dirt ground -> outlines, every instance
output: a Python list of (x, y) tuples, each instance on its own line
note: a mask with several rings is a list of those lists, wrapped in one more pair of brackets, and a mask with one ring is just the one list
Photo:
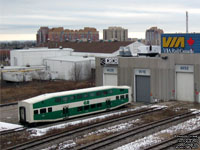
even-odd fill
[(92, 83), (88, 81), (82, 81), (78, 82), (72, 81), (67, 81), (59, 80), (57, 81), (35, 81), (24, 83), (2, 83), (0, 89), (0, 104), (9, 103), (18, 101), (33, 97), (42, 94), (56, 92), (71, 90), (75, 89), (79, 89), (84, 88), (96, 86)]

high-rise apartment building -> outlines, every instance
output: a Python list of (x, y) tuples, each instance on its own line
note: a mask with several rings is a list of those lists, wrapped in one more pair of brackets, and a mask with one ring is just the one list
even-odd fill
[(37, 42), (38, 44), (45, 43), (48, 41), (58, 42), (71, 41), (81, 40), (82, 41), (98, 41), (99, 39), (99, 33), (96, 29), (96, 28), (85, 27), (84, 29), (77, 30), (73, 30), (65, 29), (62, 27), (53, 28), (49, 29), (48, 27), (42, 27), (38, 30), (37, 35)]
[(40, 27), (40, 28), (37, 32), (36, 36), (37, 42), (38, 44), (45, 43), (48, 41), (48, 36), (49, 28), (47, 27)]
[(149, 45), (160, 45), (161, 43), (161, 34), (164, 33), (163, 30), (156, 27), (151, 27), (151, 28), (146, 30), (146, 44)]
[(109, 27), (108, 29), (104, 29), (103, 32), (103, 40), (110, 40), (114, 41), (112, 40), (123, 41), (128, 41), (128, 29), (124, 29), (121, 27)]

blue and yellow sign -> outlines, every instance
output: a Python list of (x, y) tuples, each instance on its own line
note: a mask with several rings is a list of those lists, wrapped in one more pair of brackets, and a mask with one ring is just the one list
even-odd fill
[(186, 34), (162, 34), (161, 37), (161, 53), (200, 53), (200, 33), (190, 33)]

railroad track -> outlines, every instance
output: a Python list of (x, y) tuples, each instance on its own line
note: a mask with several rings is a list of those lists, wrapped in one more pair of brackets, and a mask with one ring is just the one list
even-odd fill
[(171, 117), (158, 121), (157, 121), (150, 123), (137, 127), (129, 129), (123, 132), (118, 133), (107, 137), (86, 145), (81, 146), (75, 149), (80, 150), (88, 150), (105, 149), (107, 150), (116, 148), (120, 146), (131, 142), (135, 140), (151, 134), (169, 127), (176, 124), (184, 121), (191, 117), (192, 117), (198, 114), (193, 114), (192, 112), (189, 112), (182, 114)]
[(19, 103), (15, 102), (13, 103), (1, 104), (0, 103), (0, 107), (10, 106), (13, 105), (17, 105)]
[(20, 128), (11, 129), (3, 131), (0, 132), (0, 136), (3, 136), (8, 134), (12, 134), (23, 131), (27, 129), (26, 127), (18, 127)]
[[(199, 139), (200, 136), (200, 127), (196, 129), (195, 129), (184, 134), (182, 134), (178, 136), (176, 136), (170, 139), (166, 140), (163, 141), (154, 145), (148, 147), (143, 150), (172, 150), (181, 148), (184, 149), (195, 149), (200, 148), (200, 137)], [(186, 143), (186, 142), (184, 143), (185, 140), (192, 140), (193, 138), (193, 142)], [(190, 146), (195, 146), (193, 147), (188, 147)], [(199, 138), (198, 140), (197, 138), (198, 138)]]
[(20, 144), (7, 148), (7, 150), (11, 150), (16, 149), (14, 150), (27, 149), (34, 149), (32, 148), (37, 147), (44, 144), (57, 140), (73, 135), (82, 132), (87, 131), (93, 128), (102, 127), (100, 126), (106, 125), (110, 123), (113, 123), (119, 121), (123, 121), (121, 120), (132, 118), (151, 113), (158, 111), (164, 110), (166, 108), (152, 108), (148, 109), (139, 111), (138, 112), (133, 114), (129, 114), (125, 116), (115, 118), (105, 121), (98, 123), (93, 124), (81, 127), (80, 127), (77, 129), (73, 129), (69, 131), (65, 131), (58, 133), (57, 133), (53, 135), (46, 136), (41, 138), (29, 141), (25, 143)]

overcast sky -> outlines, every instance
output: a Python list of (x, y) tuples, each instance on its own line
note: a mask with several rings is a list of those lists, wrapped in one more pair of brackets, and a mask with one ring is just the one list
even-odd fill
[(100, 38), (102, 38), (102, 30), (111, 26), (121, 26), (129, 30), (129, 37), (145, 38), (145, 30), (153, 26), (156, 26), (164, 30), (164, 32), (186, 32), (185, 25), (185, 12), (189, 11), (189, 32), (200, 32), (200, 0), (129, 0), (0, 0), (0, 41), (5, 40), (36, 40), (36, 33), (40, 26), (57, 27), (61, 26), (67, 29), (80, 29), (86, 27), (95, 27), (100, 33)]

